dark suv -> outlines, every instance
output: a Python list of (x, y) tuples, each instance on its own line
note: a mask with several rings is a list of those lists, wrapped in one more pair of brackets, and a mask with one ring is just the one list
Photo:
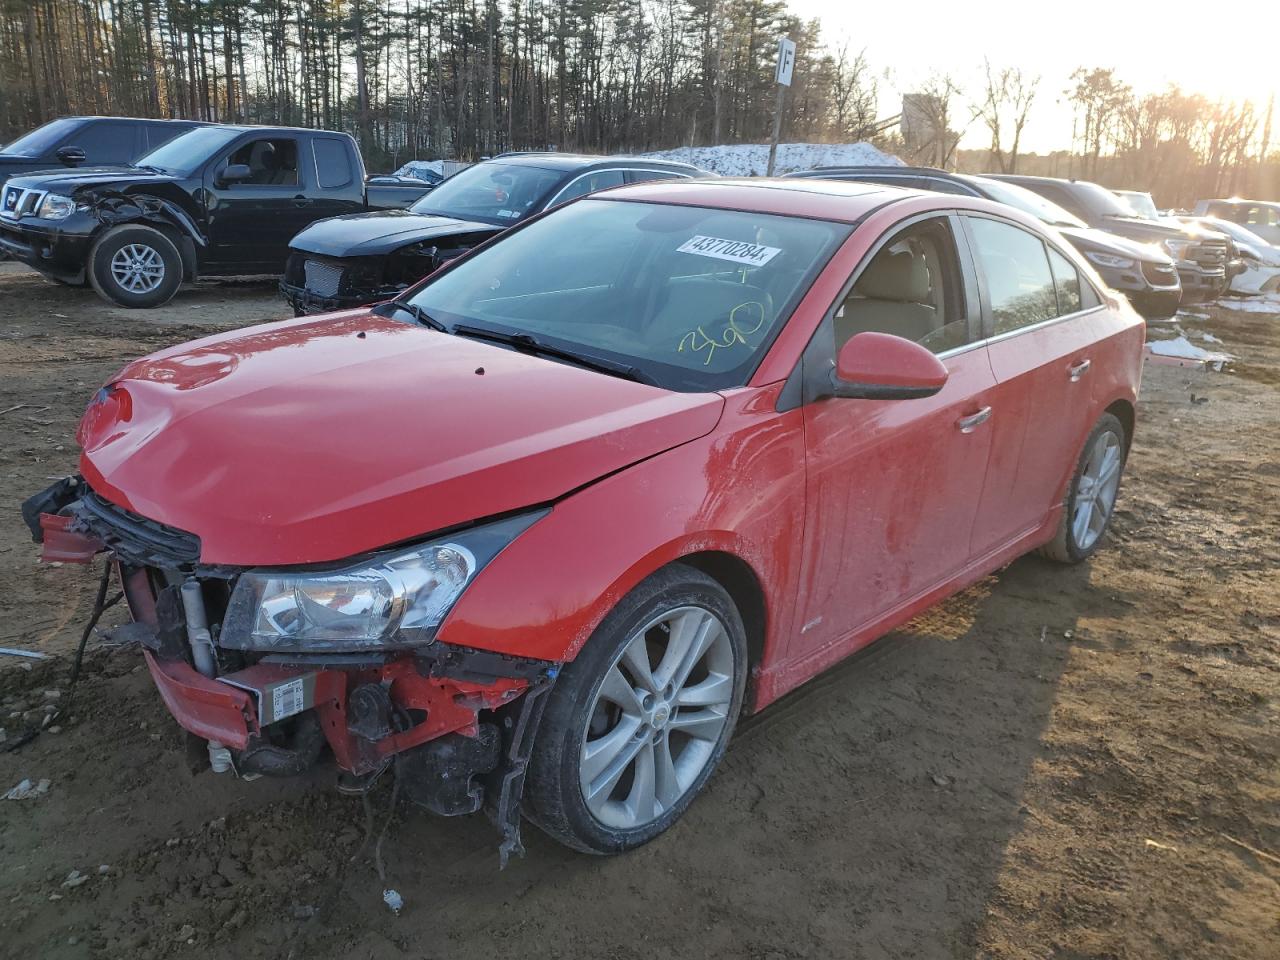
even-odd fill
[(45, 124), (0, 148), (0, 188), (9, 177), (39, 170), (61, 167), (96, 166), (127, 164), (153, 149), (200, 124), (196, 121), (101, 117), (63, 117)]
[(1234, 253), (1230, 239), (1221, 234), (1169, 222), (1144, 219), (1111, 192), (1098, 184), (1086, 181), (1012, 175), (991, 175), (992, 179), (1016, 184), (1038, 193), (1072, 213), (1092, 227), (1145, 243), (1158, 243), (1176, 259), (1185, 300), (1214, 298), (1225, 292), (1229, 283), (1228, 266)]
[(933, 168), (911, 167), (862, 166), (858, 167), (826, 167), (789, 174), (787, 178), (817, 178), (861, 181), (982, 198), (1012, 206), (1054, 227), (1087, 258), (1107, 285), (1125, 294), (1139, 313), (1147, 319), (1166, 319), (1176, 312), (1183, 291), (1174, 261), (1155, 247), (1089, 227), (1079, 218), (1038, 194), (1018, 186), (988, 177), (956, 174)]
[(689, 164), (654, 159), (528, 152), (505, 154), (462, 170), (444, 181), (408, 209), (338, 217), (315, 223), (294, 237), (281, 291), (297, 314), (355, 307), (390, 299), (446, 262), (546, 209), (590, 193), (625, 184), (658, 179), (704, 177), (712, 174)]

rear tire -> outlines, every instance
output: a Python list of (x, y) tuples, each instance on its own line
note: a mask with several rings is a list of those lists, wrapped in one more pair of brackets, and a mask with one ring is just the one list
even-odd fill
[(1127, 439), (1124, 427), (1117, 417), (1107, 412), (1099, 419), (1086, 440), (1070, 482), (1059, 525), (1054, 538), (1040, 549), (1040, 554), (1059, 563), (1074, 564), (1087, 559), (1100, 547), (1111, 521), (1127, 454)]
[(576, 658), (565, 666), (552, 692), (532, 751), (524, 799), (527, 816), (553, 838), (579, 851), (600, 854), (620, 853), (646, 843), (672, 826), (702, 789), (723, 755), (742, 705), (747, 669), (745, 632), (739, 612), (721, 585), (699, 570), (677, 563), (658, 571), (635, 588), (608, 615)]
[(91, 247), (86, 273), (95, 291), (104, 299), (127, 308), (152, 308), (168, 302), (177, 292), (183, 280), (183, 262), (178, 248), (164, 233), (152, 227), (126, 224), (108, 229)]

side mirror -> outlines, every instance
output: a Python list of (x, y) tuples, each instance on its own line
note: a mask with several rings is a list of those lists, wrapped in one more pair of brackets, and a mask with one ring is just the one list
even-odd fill
[(73, 167), (85, 162), (87, 158), (84, 150), (80, 147), (68, 145), (60, 148), (55, 153), (55, 157), (66, 166)]
[(224, 185), (243, 182), (249, 180), (252, 176), (252, 171), (248, 164), (230, 164), (222, 170), (218, 176), (218, 180), (219, 184)]
[(863, 399), (912, 399), (932, 396), (940, 391), (948, 379), (948, 371), (933, 353), (916, 343), (896, 336), (877, 332), (862, 332), (850, 338), (840, 350), (832, 377), (832, 395), (836, 397)]

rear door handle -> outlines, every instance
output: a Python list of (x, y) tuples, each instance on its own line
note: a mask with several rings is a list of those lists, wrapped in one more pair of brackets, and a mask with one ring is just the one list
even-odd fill
[(1091, 360), (1085, 359), (1069, 366), (1068, 371), (1071, 382), (1078, 382), (1089, 370), (1091, 366)]
[(967, 434), (972, 432), (980, 425), (985, 422), (991, 417), (992, 409), (990, 406), (986, 406), (975, 413), (962, 417), (956, 421), (956, 425), (960, 432)]
[(312, 203), (312, 199), (302, 195), (298, 195), (293, 198), (294, 207), (304, 207), (309, 205)]

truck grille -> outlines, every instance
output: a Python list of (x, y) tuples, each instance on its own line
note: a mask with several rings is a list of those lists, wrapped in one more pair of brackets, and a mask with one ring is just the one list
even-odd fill
[(1142, 268), (1143, 274), (1147, 281), (1154, 286), (1171, 286), (1177, 282), (1178, 278), (1175, 267), (1156, 263), (1142, 262)]
[(1204, 240), (1192, 247), (1188, 252), (1188, 258), (1205, 268), (1212, 269), (1225, 266), (1229, 258), (1227, 241)]
[(44, 196), (44, 191), (26, 190), (16, 186), (7, 186), (0, 201), (0, 215), (13, 219), (17, 219), (35, 212)]
[(304, 267), (305, 287), (308, 292), (321, 296), (328, 297), (335, 296), (340, 288), (345, 270), (342, 266), (315, 260), (307, 260)]

